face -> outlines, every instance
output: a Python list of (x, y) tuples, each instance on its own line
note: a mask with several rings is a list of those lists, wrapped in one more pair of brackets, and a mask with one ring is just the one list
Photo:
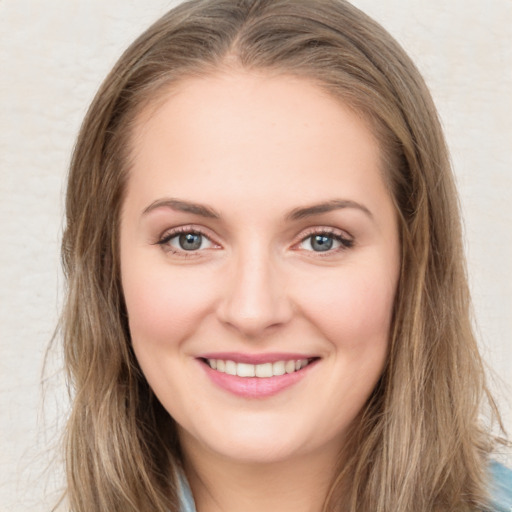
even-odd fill
[(304, 79), (233, 72), (189, 80), (170, 91), (163, 102), (141, 114), (132, 141), (133, 158), (121, 220), (121, 275), (134, 351), (148, 382), (167, 411), (175, 418), (185, 445), (236, 460), (259, 462), (281, 461), (342, 446), (345, 433), (371, 393), (382, 372), (387, 353), (390, 325), (399, 269), (399, 242), (395, 212), (383, 178), (379, 147), (363, 119)]

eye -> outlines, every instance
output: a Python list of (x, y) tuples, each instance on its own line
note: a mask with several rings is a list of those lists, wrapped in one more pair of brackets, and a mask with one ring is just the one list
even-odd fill
[(330, 251), (332, 252), (349, 248), (353, 246), (353, 241), (338, 234), (334, 233), (327, 233), (323, 232), (321, 233), (315, 233), (304, 238), (299, 245), (301, 249), (314, 252), (326, 252)]
[(215, 244), (205, 235), (197, 231), (187, 229), (189, 230), (178, 231), (174, 231), (165, 235), (157, 244), (164, 246), (174, 253), (199, 251), (215, 247)]

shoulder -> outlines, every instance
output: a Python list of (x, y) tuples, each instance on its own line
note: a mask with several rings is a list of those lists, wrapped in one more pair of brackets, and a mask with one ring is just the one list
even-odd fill
[(511, 470), (497, 462), (493, 461), (489, 464), (490, 480), (490, 490), (492, 512), (512, 512), (512, 470)]

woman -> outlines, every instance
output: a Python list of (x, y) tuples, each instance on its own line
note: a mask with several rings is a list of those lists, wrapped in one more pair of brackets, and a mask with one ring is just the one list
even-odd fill
[(67, 431), (68, 500), (72, 511), (261, 510), (392, 511), (505, 510), (510, 506), (510, 472), (489, 460), (494, 440), (478, 419), (483, 400), (491, 403), (471, 326), (456, 195), (443, 136), (429, 92), (411, 61), (382, 28), (348, 3), (338, 0), (196, 0), (180, 5), (157, 22), (126, 51), (100, 89), (81, 128), (70, 171), (63, 253), (69, 288), (64, 324), (66, 364), (76, 393)]

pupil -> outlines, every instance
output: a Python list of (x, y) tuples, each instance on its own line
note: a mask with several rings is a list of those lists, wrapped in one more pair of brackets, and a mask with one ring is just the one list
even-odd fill
[(201, 247), (202, 237), (201, 235), (192, 233), (187, 233), (179, 235), (179, 241), (180, 247), (184, 250), (196, 250)]
[(323, 235), (316, 235), (313, 237), (312, 244), (311, 242), (312, 248), (316, 251), (326, 251), (331, 249), (333, 245), (333, 239), (330, 237)]

